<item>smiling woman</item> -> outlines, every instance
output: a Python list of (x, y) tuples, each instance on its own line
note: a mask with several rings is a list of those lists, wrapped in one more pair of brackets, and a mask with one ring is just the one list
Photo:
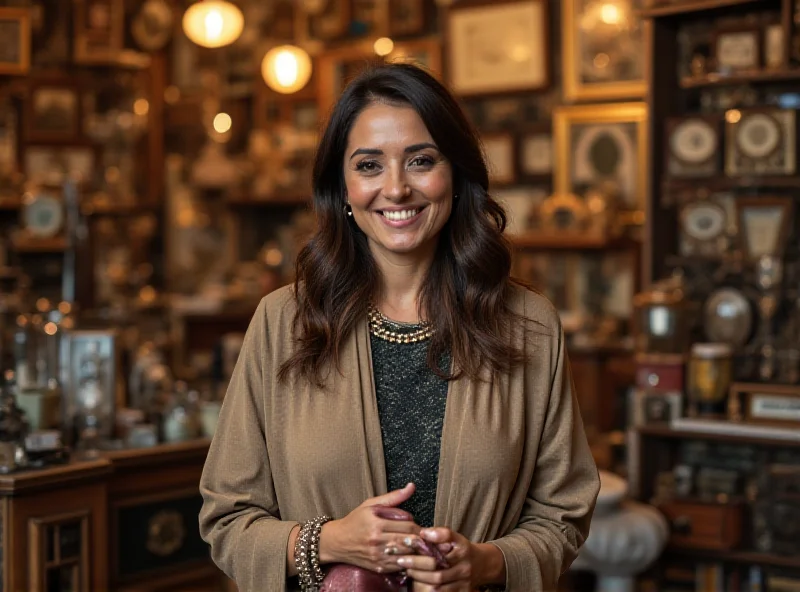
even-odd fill
[(503, 236), (506, 220), (502, 207), (489, 195), (487, 169), (477, 137), (452, 95), (435, 78), (417, 67), (396, 63), (367, 70), (347, 87), (334, 109), (319, 146), (313, 176), (317, 232), (297, 258), (295, 284), (266, 296), (252, 320), (226, 395), (201, 482), (204, 504), (199, 523), (215, 559), (242, 591), (294, 589), (356, 592), (406, 590), (411, 579), (414, 592), (436, 589), (466, 592), (497, 586), (512, 592), (553, 591), (586, 537), (600, 483), (574, 396), (559, 318), (549, 301), (510, 280), (510, 249)]
[(420, 116), (409, 106), (376, 103), (361, 111), (351, 128), (345, 153), (344, 174), (348, 202), (354, 221), (367, 237), (372, 255), (388, 263), (413, 260), (418, 267), (427, 269), (435, 251), (439, 234), (450, 215), (452, 206), (452, 169), (449, 162), (438, 149)]

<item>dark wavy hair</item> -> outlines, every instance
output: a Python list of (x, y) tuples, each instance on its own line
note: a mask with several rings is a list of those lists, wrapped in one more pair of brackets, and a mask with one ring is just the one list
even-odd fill
[[(421, 289), (419, 308), (427, 312), (434, 329), (427, 357), (428, 366), (443, 379), (454, 379), (464, 374), (474, 379), (484, 378), (487, 367), (492, 374), (506, 370), (523, 360), (523, 351), (509, 341), (507, 331), (518, 318), (509, 307), (511, 248), (502, 233), (506, 224), (505, 210), (488, 194), (488, 173), (479, 138), (451, 93), (433, 75), (414, 65), (396, 63), (369, 67), (347, 86), (330, 116), (319, 145), (313, 169), (313, 203), (317, 218), (317, 231), (297, 256), (295, 288), (297, 307), (294, 328), (299, 341), (297, 350), (282, 366), (278, 378), (284, 378), (293, 371), (321, 386), (324, 382), (324, 372), (332, 363), (338, 367), (341, 343), (366, 314), (369, 302), (377, 296), (381, 285), (380, 272), (369, 250), (367, 237), (345, 213), (344, 157), (350, 129), (359, 114), (375, 101), (410, 106), (419, 114), (441, 153), (452, 164), (454, 199), (451, 215), (441, 230), (435, 257)], [(442, 372), (437, 362), (447, 350), (452, 355), (453, 371)]]

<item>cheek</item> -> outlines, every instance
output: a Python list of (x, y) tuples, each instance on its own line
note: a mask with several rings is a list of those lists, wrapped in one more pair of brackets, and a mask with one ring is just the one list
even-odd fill
[(376, 185), (373, 180), (359, 176), (353, 175), (345, 175), (345, 186), (350, 203), (355, 205), (361, 207), (368, 203), (374, 196), (376, 192)]
[(450, 200), (452, 194), (450, 177), (449, 174), (442, 174), (422, 176), (415, 180), (415, 188), (423, 194), (429, 202), (440, 204), (446, 201)]

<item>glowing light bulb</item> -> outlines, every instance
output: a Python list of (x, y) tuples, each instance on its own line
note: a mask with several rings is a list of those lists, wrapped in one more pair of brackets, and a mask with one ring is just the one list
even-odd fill
[(224, 19), (218, 10), (212, 8), (205, 17), (204, 20), (205, 33), (208, 39), (216, 41), (222, 33), (224, 23)]
[(236, 6), (226, 0), (203, 0), (190, 6), (184, 14), (182, 21), (183, 29), (187, 37), (196, 44), (211, 48), (223, 47), (232, 43), (238, 39), (244, 29), (244, 17), (242, 11)]
[(285, 87), (289, 87), (297, 82), (299, 71), (299, 66), (297, 58), (290, 51), (282, 50), (277, 55), (275, 59), (275, 75), (279, 83)]
[(264, 81), (272, 90), (284, 94), (290, 94), (298, 91), (304, 87), (311, 78), (312, 68), (311, 58), (303, 49), (290, 45), (284, 45), (273, 48), (264, 56), (261, 66), (261, 71)]

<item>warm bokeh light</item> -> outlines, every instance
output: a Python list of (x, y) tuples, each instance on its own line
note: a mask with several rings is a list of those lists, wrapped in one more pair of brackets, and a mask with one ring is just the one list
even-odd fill
[(737, 109), (731, 109), (726, 112), (725, 117), (726, 121), (730, 123), (738, 123), (741, 118), (741, 112)]
[(146, 115), (149, 111), (149, 101), (143, 98), (139, 98), (134, 102), (133, 106), (133, 110), (136, 115), (141, 116)]
[(262, 61), (261, 68), (262, 76), (265, 82), (272, 90), (284, 94), (289, 94), (299, 91), (307, 84), (311, 77), (312, 69), (311, 59), (307, 52), (298, 47), (290, 45), (283, 45), (274, 48), (267, 52)]
[(222, 112), (217, 114), (214, 118), (213, 123), (214, 130), (218, 133), (223, 134), (227, 132), (231, 129), (232, 125), (232, 120), (229, 114)]
[(390, 38), (386, 37), (381, 37), (374, 42), (373, 47), (375, 54), (379, 56), (387, 56), (393, 51), (394, 47), (394, 42)]
[(244, 19), (242, 11), (232, 3), (222, 0), (201, 0), (188, 8), (184, 14), (182, 23), (184, 32), (191, 41), (203, 47), (214, 48), (222, 47), (230, 44), (238, 39), (244, 29)]
[(614, 25), (618, 24), (621, 20), (621, 16), (619, 7), (611, 3), (604, 3), (601, 8), (600, 15), (601, 19), (605, 24)]
[(44, 331), (47, 335), (52, 336), (56, 334), (58, 329), (57, 325), (53, 322), (49, 322), (44, 325)]

